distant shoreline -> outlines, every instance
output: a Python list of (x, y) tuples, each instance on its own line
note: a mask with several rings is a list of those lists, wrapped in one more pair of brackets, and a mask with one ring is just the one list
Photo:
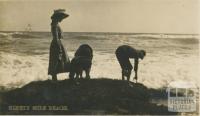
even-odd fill
[[(162, 34), (165, 35), (196, 35), (196, 36), (200, 34), (198, 33), (192, 33), (194, 34), (188, 33), (141, 33), (127, 32), (62, 32), (65, 33), (84, 33), (93, 34), (91, 33), (99, 34), (97, 33), (102, 34), (107, 34), (111, 35), (115, 34), (126, 35), (133, 35), (142, 34), (146, 34), (159, 35), (159, 34), (162, 35)], [(50, 33), (50, 31), (30, 31), (32, 32), (27, 32), (29, 33)], [(0, 31), (1, 32), (11, 33), (14, 32), (25, 32), (27, 31)]]

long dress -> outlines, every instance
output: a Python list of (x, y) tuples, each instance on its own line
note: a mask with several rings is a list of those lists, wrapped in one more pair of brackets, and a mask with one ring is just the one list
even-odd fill
[[(62, 32), (60, 26), (57, 24), (51, 24), (51, 30), (53, 37), (53, 39), (50, 46), (49, 64), (48, 70), (48, 74), (50, 75), (54, 75), (60, 73), (69, 72), (70, 68), (70, 60), (68, 55), (63, 45), (61, 40), (62, 36)], [(62, 55), (62, 56), (60, 59), (59, 57), (61, 53)]]

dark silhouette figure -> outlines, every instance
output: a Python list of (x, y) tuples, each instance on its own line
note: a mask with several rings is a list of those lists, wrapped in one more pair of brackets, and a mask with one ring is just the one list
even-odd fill
[(134, 60), (135, 58), (134, 63), (135, 79), (137, 83), (137, 72), (138, 68), (139, 58), (142, 59), (143, 59), (146, 54), (147, 53), (143, 50), (137, 50), (134, 48), (130, 46), (126, 45), (121, 45), (123, 46), (120, 46), (117, 48), (115, 53), (121, 67), (122, 71), (122, 80), (124, 80), (124, 78), (126, 75), (128, 82), (130, 79), (131, 72), (133, 68), (129, 60), (129, 58), (134, 58)]
[(85, 71), (86, 77), (87, 78), (89, 79), (90, 77), (90, 72), (92, 63), (93, 55), (93, 51), (91, 47), (87, 44), (84, 44), (80, 46), (77, 50), (74, 57), (71, 62), (70, 67), (70, 73), (69, 75), (70, 79), (73, 79), (76, 73), (76, 78), (80, 78), (78, 77), (82, 78), (82, 74), (84, 70)]
[(75, 53), (75, 57), (79, 56), (83, 56), (87, 57), (92, 60), (93, 56), (93, 51), (91, 47), (87, 44), (82, 44), (82, 46), (81, 44)]
[(62, 32), (60, 27), (58, 23), (62, 21), (62, 20), (70, 15), (66, 14), (64, 9), (57, 9), (59, 10), (54, 10), (54, 14), (51, 17), (52, 21), (51, 26), (51, 30), (53, 38), (53, 39), (50, 46), (50, 52), (49, 61), (48, 74), (51, 75), (52, 75), (52, 80), (56, 81), (57, 79), (57, 75), (58, 73), (69, 72), (70, 68), (70, 61), (66, 51), (61, 41), (62, 36)]

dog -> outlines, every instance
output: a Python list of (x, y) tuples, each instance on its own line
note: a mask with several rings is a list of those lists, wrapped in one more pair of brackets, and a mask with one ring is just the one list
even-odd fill
[(79, 47), (75, 53), (75, 57), (80, 56), (84, 56), (90, 58), (92, 61), (93, 55), (93, 49), (87, 44), (83, 44), (80, 46)]
[(78, 77), (83, 78), (82, 75), (83, 71), (85, 71), (86, 77), (88, 79), (90, 79), (90, 72), (92, 64), (93, 55), (93, 51), (91, 47), (87, 44), (83, 44), (80, 46), (79, 47), (75, 53), (74, 57), (71, 61), (70, 67), (70, 71), (69, 75), (70, 79), (74, 79), (75, 78), (75, 74), (77, 79), (80, 78)]

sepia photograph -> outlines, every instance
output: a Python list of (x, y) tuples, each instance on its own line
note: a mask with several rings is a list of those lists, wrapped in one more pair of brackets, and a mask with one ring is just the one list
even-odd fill
[(200, 74), (199, 40), (200, 28), (200, 0), (0, 0), (0, 115), (187, 115), (199, 115), (199, 96)]

